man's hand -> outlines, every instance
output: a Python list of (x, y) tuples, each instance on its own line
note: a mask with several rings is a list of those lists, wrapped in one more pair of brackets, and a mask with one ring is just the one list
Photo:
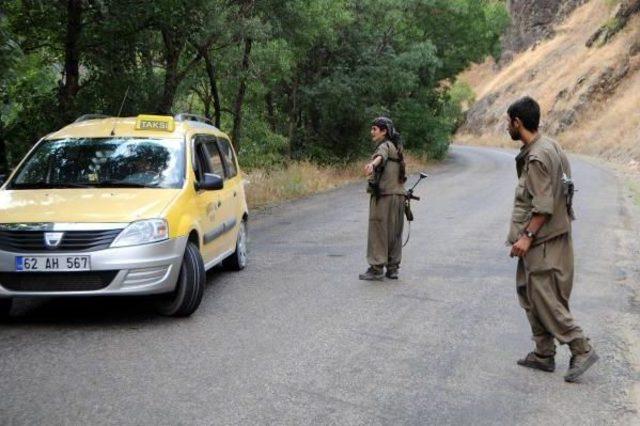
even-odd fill
[(522, 257), (526, 255), (530, 248), (533, 241), (532, 239), (525, 236), (521, 236), (515, 244), (511, 247), (510, 257)]

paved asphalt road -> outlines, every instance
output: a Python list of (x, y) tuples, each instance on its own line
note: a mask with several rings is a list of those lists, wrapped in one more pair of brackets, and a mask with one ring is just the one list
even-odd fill
[(256, 214), (252, 220), (250, 266), (241, 273), (211, 271), (203, 303), (192, 319), (157, 318), (141, 300), (79, 300), (19, 301), (12, 321), (0, 328), (0, 424), (417, 424), (640, 424), (632, 390), (640, 378), (631, 365), (631, 338), (637, 336), (640, 308), (631, 302), (630, 278), (632, 261), (625, 237), (632, 227), (618, 178), (604, 168), (573, 158), (574, 176), (579, 186), (575, 232), (577, 276), (571, 307), (601, 355), (601, 361), (577, 384), (565, 384), (562, 377), (570, 356), (565, 346), (559, 349), (558, 372), (551, 374), (519, 368), (514, 361), (530, 350), (528, 323), (516, 300), (514, 280), (516, 262), (508, 257), (504, 241), (515, 182), (513, 152), (456, 146), (446, 162), (430, 171), (434, 174), (416, 191), (425, 201), (413, 204), (416, 218), (398, 282), (367, 283), (356, 278), (366, 267), (364, 258), (368, 202), (361, 183)]

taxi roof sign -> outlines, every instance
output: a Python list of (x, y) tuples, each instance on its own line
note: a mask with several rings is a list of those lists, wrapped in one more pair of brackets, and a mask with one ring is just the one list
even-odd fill
[(149, 130), (162, 131), (173, 132), (175, 128), (175, 123), (174, 118), (169, 116), (151, 115), (138, 115), (136, 120), (135, 129), (138, 130)]

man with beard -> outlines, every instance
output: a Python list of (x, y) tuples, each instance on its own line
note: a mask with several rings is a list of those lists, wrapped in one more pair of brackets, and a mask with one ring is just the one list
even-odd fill
[(522, 147), (516, 158), (518, 181), (508, 239), (511, 257), (518, 257), (516, 284), (520, 304), (524, 309), (531, 326), (535, 350), (516, 362), (520, 365), (548, 372), (555, 371), (555, 338), (562, 344), (568, 344), (572, 354), (569, 368), (564, 381), (573, 382), (597, 361), (598, 357), (582, 330), (576, 323), (569, 309), (569, 299), (572, 289), (574, 272), (571, 222), (574, 218), (571, 202), (573, 191), (570, 166), (567, 157), (557, 142), (539, 133), (540, 107), (533, 98), (525, 97), (512, 104), (508, 110), (508, 130), (512, 139), (522, 141)]

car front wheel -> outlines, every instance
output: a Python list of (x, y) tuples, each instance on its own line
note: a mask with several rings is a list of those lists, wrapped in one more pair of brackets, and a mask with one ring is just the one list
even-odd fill
[(166, 295), (159, 296), (156, 302), (156, 309), (159, 314), (167, 316), (184, 317), (191, 315), (197, 309), (201, 302), (203, 295), (205, 283), (205, 272), (203, 260), (197, 247), (194, 243), (188, 242), (186, 247), (180, 272), (175, 291)]

